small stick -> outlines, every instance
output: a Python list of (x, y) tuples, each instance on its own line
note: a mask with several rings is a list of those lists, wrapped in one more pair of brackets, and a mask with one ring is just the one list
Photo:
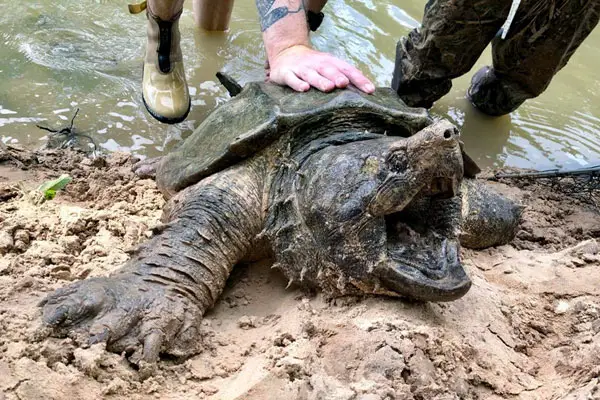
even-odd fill
[(600, 176), (600, 164), (595, 166), (578, 169), (563, 171), (556, 169), (547, 170), (543, 171), (539, 171), (516, 173), (510, 174), (498, 173), (494, 175), (494, 179), (502, 179), (506, 178), (510, 179), (521, 178), (556, 178), (574, 176), (590, 175), (591, 176)]

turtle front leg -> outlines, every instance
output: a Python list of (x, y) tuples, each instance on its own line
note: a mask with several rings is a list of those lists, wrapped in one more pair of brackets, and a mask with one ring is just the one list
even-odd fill
[(240, 167), (207, 179), (183, 191), (170, 200), (165, 211), (166, 223), (155, 236), (136, 250), (129, 262), (109, 277), (87, 279), (58, 290), (42, 301), (44, 322), (52, 327), (54, 335), (81, 334), (92, 343), (106, 341), (109, 351), (133, 353), (132, 362), (156, 362), (161, 352), (180, 357), (190, 356), (200, 350), (199, 324), (203, 315), (217, 300), (234, 265), (248, 254), (256, 236), (262, 229), (262, 180), (253, 169)]

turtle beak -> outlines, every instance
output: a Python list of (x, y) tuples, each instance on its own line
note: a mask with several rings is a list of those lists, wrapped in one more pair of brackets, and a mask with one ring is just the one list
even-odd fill
[(385, 262), (381, 263), (375, 272), (384, 288), (399, 295), (426, 301), (450, 301), (460, 298), (470, 290), (471, 282), (463, 267), (460, 256), (460, 246), (458, 238), (453, 229), (460, 221), (461, 213), (460, 203), (454, 195), (458, 190), (457, 179), (439, 178), (426, 188), (428, 193), (424, 196), (418, 196), (403, 210), (385, 216), (387, 256)]
[(404, 238), (400, 240), (395, 239), (393, 233), (388, 242), (388, 262), (381, 266), (378, 272), (378, 276), (385, 288), (401, 295), (410, 297), (418, 300), (443, 302), (455, 300), (465, 295), (471, 287), (471, 282), (460, 261), (459, 252), (460, 247), (457, 240), (448, 240), (428, 234), (421, 236), (421, 240), (417, 240), (411, 243)]

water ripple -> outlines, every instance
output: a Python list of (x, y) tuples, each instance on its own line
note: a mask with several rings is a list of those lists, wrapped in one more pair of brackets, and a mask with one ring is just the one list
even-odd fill
[[(75, 121), (77, 129), (97, 135), (106, 151), (125, 150), (141, 155), (158, 155), (175, 147), (218, 105), (230, 99), (227, 91), (216, 82), (215, 72), (225, 71), (241, 82), (263, 79), (265, 55), (254, 2), (236, 2), (230, 30), (226, 32), (204, 32), (194, 28), (190, 2), (186, 3), (180, 26), (185, 67), (189, 85), (192, 107), (188, 120), (175, 126), (164, 126), (148, 115), (141, 100), (141, 73), (146, 21), (143, 15), (128, 15), (125, 4), (117, 0), (63, 1), (51, 3), (43, 0), (39, 2), (13, 2), (0, 15), (0, 72), (4, 79), (0, 80), (0, 138), (36, 144), (43, 135), (33, 124), (46, 119), (51, 126), (64, 126), (76, 106), (82, 111)], [(460, 127), (468, 151), (482, 166), (503, 165), (548, 168), (557, 166), (574, 167), (598, 162), (600, 158), (600, 82), (595, 68), (600, 62), (600, 31), (593, 33), (554, 80), (545, 94), (524, 104), (517, 112), (503, 118), (488, 118), (475, 111), (463, 97), (471, 75), (455, 80), (453, 91), (437, 103), (432, 111), (434, 115), (448, 118)], [(419, 25), (424, 4), (422, 0), (400, 3), (389, 0), (330, 0), (324, 11), (327, 16), (320, 30), (310, 35), (315, 47), (347, 60), (366, 73), (379, 86), (389, 86), (394, 65), (396, 41)], [(480, 63), (491, 61), (488, 53)]]

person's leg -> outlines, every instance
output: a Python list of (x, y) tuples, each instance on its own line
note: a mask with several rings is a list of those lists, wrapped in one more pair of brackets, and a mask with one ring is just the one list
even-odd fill
[(452, 85), (451, 80), (468, 72), (497, 32), (506, 18), (511, 4), (511, 0), (430, 0), (426, 5), (422, 26), (410, 32), (408, 36), (401, 39), (397, 44), (395, 69), (393, 75), (392, 86), (407, 105), (430, 108), (434, 102), (450, 91)]
[(148, 25), (147, 30), (147, 44), (143, 72), (143, 100), (149, 113), (158, 120), (165, 123), (175, 123), (183, 121), (187, 116), (190, 109), (190, 99), (185, 74), (180, 44), (179, 19), (183, 9), (183, 0), (149, 0), (147, 6)]
[(307, 6), (307, 10), (313, 11), (313, 12), (317, 13), (321, 12), (324, 7), (327, 3), (328, 0), (309, 0), (306, 2)]
[(163, 20), (167, 21), (171, 20), (179, 15), (183, 9), (184, 0), (148, 0), (147, 4), (149, 9), (154, 16), (158, 17)]
[(578, 0), (530, 0), (522, 3), (506, 39), (496, 38), (493, 42), (493, 68), (485, 67), (476, 73), (472, 80), (468, 95), (475, 107), (489, 115), (504, 115), (516, 110), (525, 100), (539, 96), (547, 87), (556, 73), (566, 65), (571, 56), (598, 23), (600, 15), (600, 0), (589, 0), (582, 2)]
[(193, 0), (194, 19), (197, 27), (210, 31), (225, 31), (229, 28), (229, 24), (234, 4), (234, 0)]

